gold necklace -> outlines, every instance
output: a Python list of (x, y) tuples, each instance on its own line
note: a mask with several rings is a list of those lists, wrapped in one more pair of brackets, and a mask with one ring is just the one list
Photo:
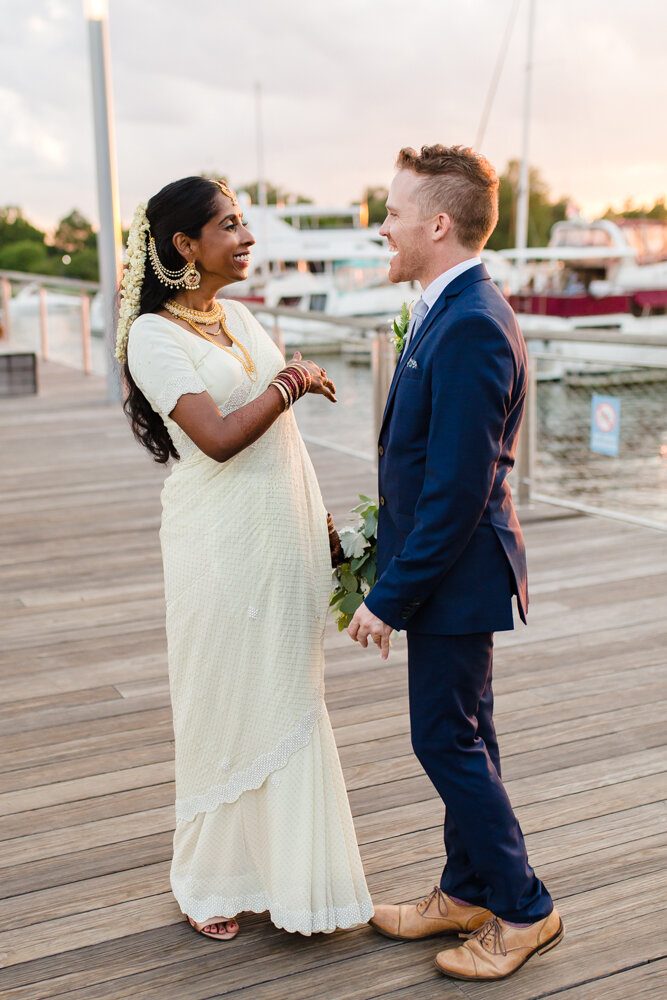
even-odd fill
[(201, 311), (184, 306), (174, 300), (168, 300), (163, 307), (173, 315), (188, 322), (193, 322), (204, 325), (211, 325), (218, 322), (224, 315), (224, 310), (221, 303), (215, 299), (211, 309), (206, 311)]
[(234, 345), (238, 347), (243, 357), (239, 357), (230, 347), (221, 343), (204, 330), (199, 328), (195, 322), (187, 317), (182, 317), (187, 324), (198, 334), (219, 348), (228, 353), (241, 364), (249, 379), (254, 383), (257, 378), (257, 373), (255, 364), (246, 348), (240, 342), (229, 330), (225, 321), (224, 309), (220, 306), (221, 313), (219, 323), (222, 332), (224, 332)]

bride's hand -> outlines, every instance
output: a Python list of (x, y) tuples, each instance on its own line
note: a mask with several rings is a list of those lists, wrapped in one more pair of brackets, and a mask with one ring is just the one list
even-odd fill
[(314, 361), (303, 359), (301, 353), (296, 351), (291, 361), (297, 361), (310, 372), (312, 380), (309, 392), (323, 395), (333, 402), (337, 402), (335, 385), (328, 377), (325, 369), (320, 368)]

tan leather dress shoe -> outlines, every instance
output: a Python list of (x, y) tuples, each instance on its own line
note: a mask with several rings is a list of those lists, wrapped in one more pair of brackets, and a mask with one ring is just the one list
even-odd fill
[(442, 934), (470, 933), (483, 924), (492, 916), (489, 910), (481, 907), (470, 905), (465, 906), (457, 903), (435, 886), (430, 895), (417, 904), (377, 905), (370, 923), (377, 931), (388, 937), (401, 940), (414, 940)]
[(436, 966), (444, 975), (461, 980), (493, 980), (505, 978), (515, 972), (535, 953), (541, 954), (556, 946), (565, 934), (562, 921), (555, 908), (547, 917), (527, 927), (513, 926), (494, 916), (475, 932), (459, 947), (440, 952), (435, 959)]

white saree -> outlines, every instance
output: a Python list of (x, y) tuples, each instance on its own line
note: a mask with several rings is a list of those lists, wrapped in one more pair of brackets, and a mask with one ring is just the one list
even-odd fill
[(164, 420), (180, 456), (163, 486), (161, 540), (164, 568), (170, 689), (174, 720), (176, 776), (176, 824), (170, 884), (182, 911), (198, 922), (268, 910), (274, 925), (306, 935), (365, 922), (374, 913), (362, 868), (338, 756), (324, 700), (323, 634), (332, 584), (326, 516), (315, 473), (290, 410), (254, 444), (223, 464), (206, 457), (169, 417), (180, 395), (208, 391), (224, 416), (262, 393), (285, 361), (259, 323), (242, 304), (226, 300), (227, 326), (250, 353), (257, 367), (257, 382), (251, 382), (235, 357), (160, 316), (144, 314), (131, 326), (127, 360), (137, 385)]

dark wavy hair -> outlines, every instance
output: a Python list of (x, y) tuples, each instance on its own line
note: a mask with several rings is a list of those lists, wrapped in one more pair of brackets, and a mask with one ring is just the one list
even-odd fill
[[(166, 269), (177, 270), (183, 266), (184, 260), (173, 244), (172, 239), (175, 233), (182, 232), (194, 239), (198, 238), (204, 225), (215, 215), (220, 188), (214, 181), (202, 177), (192, 176), (168, 184), (147, 202), (147, 216), (159, 258)], [(136, 384), (126, 361), (122, 366), (126, 392), (123, 408), (130, 421), (133, 433), (142, 445), (153, 455), (156, 462), (165, 463), (172, 457), (178, 459), (179, 455), (160, 415), (156, 413)], [(147, 257), (144, 277), (140, 295), (140, 315), (159, 311), (174, 294), (174, 288), (160, 283)]]

